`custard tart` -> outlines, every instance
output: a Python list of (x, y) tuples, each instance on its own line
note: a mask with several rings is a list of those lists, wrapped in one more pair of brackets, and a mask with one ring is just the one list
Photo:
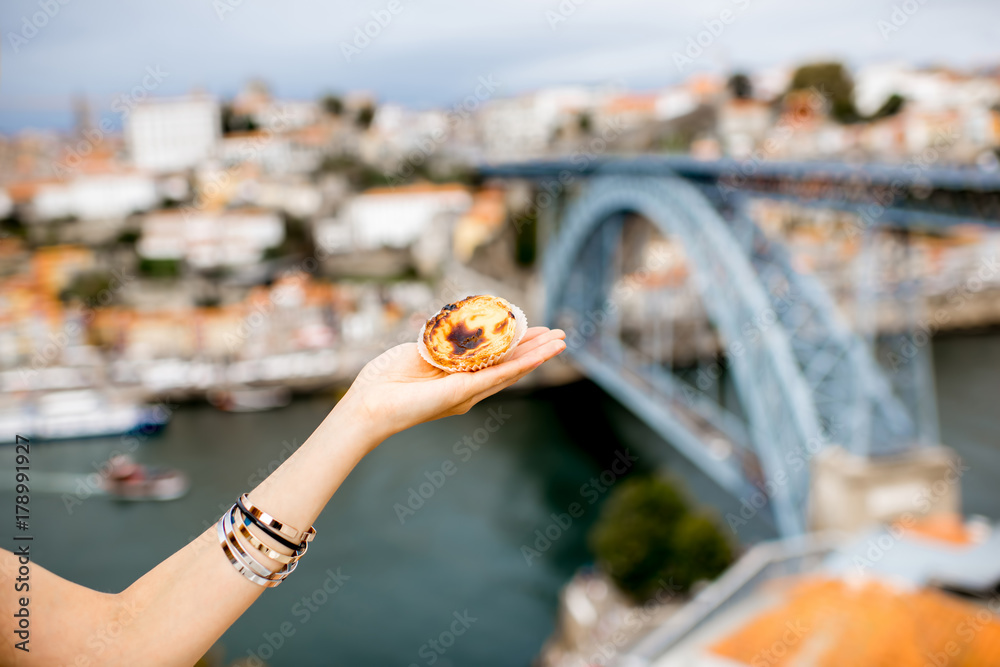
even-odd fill
[(488, 295), (470, 296), (446, 305), (424, 324), (418, 340), (418, 350), (423, 358), (432, 365), (447, 372), (476, 371), (506, 360), (511, 355), (527, 329), (526, 318), (521, 310), (502, 298)]

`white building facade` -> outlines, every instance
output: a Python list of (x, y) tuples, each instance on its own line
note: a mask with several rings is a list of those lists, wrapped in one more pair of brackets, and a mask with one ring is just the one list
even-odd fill
[(132, 110), (125, 123), (125, 137), (133, 163), (140, 168), (156, 172), (168, 172), (188, 169), (213, 156), (221, 136), (221, 119), (219, 103), (210, 96), (190, 96), (182, 98), (149, 100), (138, 105)]

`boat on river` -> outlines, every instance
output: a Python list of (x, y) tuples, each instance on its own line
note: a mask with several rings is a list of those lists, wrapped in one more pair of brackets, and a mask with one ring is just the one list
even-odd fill
[(0, 411), (0, 442), (14, 442), (16, 434), (34, 441), (43, 441), (115, 436), (138, 433), (152, 435), (162, 430), (169, 421), (169, 413), (154, 406), (121, 397), (112, 397), (108, 393), (93, 389), (48, 392), (12, 403)]
[(128, 456), (123, 455), (112, 458), (109, 462), (111, 467), (109, 473), (101, 479), (100, 485), (103, 491), (113, 498), (126, 501), (165, 501), (179, 498), (186, 494), (190, 486), (190, 480), (184, 472), (178, 469), (137, 463)]
[(243, 386), (208, 391), (207, 398), (209, 403), (220, 410), (228, 412), (259, 412), (284, 407), (291, 402), (292, 395), (291, 390), (284, 386), (251, 387)]

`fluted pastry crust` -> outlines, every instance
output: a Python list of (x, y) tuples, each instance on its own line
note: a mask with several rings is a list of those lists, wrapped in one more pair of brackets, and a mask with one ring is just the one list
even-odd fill
[(457, 302), (446, 305), (425, 324), (421, 340), (427, 361), (449, 372), (478, 370), (503, 360), (516, 344), (526, 327), (522, 325), (523, 313), (504, 299), (488, 295), (468, 296)]

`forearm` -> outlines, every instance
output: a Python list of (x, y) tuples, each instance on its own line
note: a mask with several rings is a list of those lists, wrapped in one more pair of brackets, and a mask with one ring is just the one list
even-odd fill
[[(160, 657), (161, 664), (192, 665), (257, 598), (265, 589), (241, 576), (224, 557), (214, 526), (138, 580), (121, 595), (134, 616), (123, 636), (123, 644), (133, 641), (134, 645), (120, 647)], [(354, 416), (350, 406), (342, 404), (337, 407), (295, 453), (248, 495), (252, 503), (288, 524), (303, 529), (312, 525), (341, 483), (368, 451), (378, 444)]]
[[(214, 526), (117, 595), (107, 595), (78, 586), (40, 568), (32, 573), (33, 643), (31, 653), (13, 652), (10, 633), (0, 640), (0, 664), (34, 665), (141, 665), (187, 666), (195, 663), (265, 589), (239, 574), (224, 554)], [(473, 404), (511, 384), (565, 348), (561, 330), (530, 329), (510, 360), (474, 373), (448, 374), (423, 362), (413, 343), (396, 346), (366, 366), (348, 393), (301, 447), (249, 495), (249, 502), (287, 525), (303, 530), (311, 526), (336, 490), (359, 461), (384, 438), (409, 426), (454, 414), (464, 414)], [(261, 573), (276, 572), (293, 558), (301, 534), (284, 546), (256, 526), (243, 526), (260, 541), (249, 550), (263, 545), (275, 560), (260, 555)], [(14, 555), (0, 549), (0, 587), (8, 591), (18, 566)], [(13, 600), (0, 595), (0, 614), (10, 619)], [(247, 537), (233, 533), (237, 543)]]

